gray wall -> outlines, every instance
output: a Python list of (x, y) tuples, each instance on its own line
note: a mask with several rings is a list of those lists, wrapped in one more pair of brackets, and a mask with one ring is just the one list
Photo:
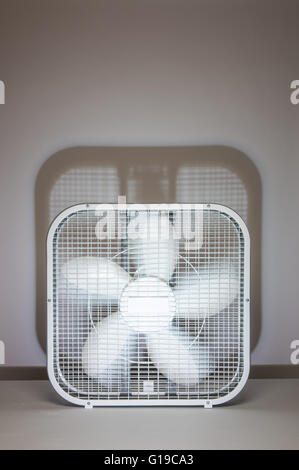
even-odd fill
[(299, 78), (299, 67), (297, 46), (299, 25), (298, 1), (212, 0), (132, 0), (80, 1), (72, 0), (32, 1), (1, 0), (0, 9), (0, 79), (6, 83), (6, 104), (0, 106), (0, 202), (1, 208), (0, 281), (0, 339), (6, 343), (6, 359), (8, 365), (43, 365), (46, 358), (38, 342), (35, 327), (35, 250), (34, 227), (34, 185), (38, 171), (47, 158), (56, 151), (74, 145), (190, 145), (221, 144), (236, 147), (251, 157), (261, 173), (263, 188), (262, 293), (262, 329), (259, 342), (251, 358), (254, 364), (289, 364), (289, 342), (299, 336), (298, 292), (299, 174), (298, 136), (299, 107), (291, 104), (289, 98), (291, 81)]

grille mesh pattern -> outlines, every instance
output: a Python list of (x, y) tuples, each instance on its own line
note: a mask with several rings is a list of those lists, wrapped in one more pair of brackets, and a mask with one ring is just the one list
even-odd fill
[[(53, 288), (52, 309), (52, 359), (55, 379), (66, 395), (79, 399), (93, 401), (118, 400), (124, 404), (134, 400), (163, 401), (175, 400), (183, 404), (190, 399), (209, 400), (225, 396), (239, 384), (244, 372), (244, 260), (244, 240), (243, 233), (236, 221), (223, 211), (208, 208), (196, 209), (179, 208), (147, 209), (137, 214), (128, 205), (124, 210), (110, 211), (106, 226), (94, 205), (86, 205), (62, 218), (51, 239), (51, 267)], [(98, 230), (104, 227), (105, 233)]]
[[(248, 198), (245, 185), (237, 175), (225, 167), (200, 166), (189, 166), (185, 165), (177, 170), (175, 186), (176, 186), (176, 200), (181, 203), (219, 203), (231, 208), (236, 212), (246, 221), (248, 212)], [(116, 202), (120, 191), (120, 179), (117, 168), (111, 167), (87, 167), (81, 166), (77, 168), (73, 168), (60, 175), (51, 189), (49, 205), (49, 218), (50, 222), (63, 210), (73, 205), (87, 201), (110, 202)], [(168, 201), (170, 196), (169, 191), (171, 181), (168, 166), (146, 165), (130, 167), (128, 174), (125, 193), (129, 202), (133, 203), (144, 200), (144, 196), (149, 196), (151, 202), (157, 201), (161, 202)]]
[(117, 202), (117, 198), (120, 193), (119, 180), (117, 169), (113, 167), (87, 167), (81, 166), (77, 168), (71, 168), (59, 176), (51, 190), (49, 204), (49, 218), (50, 222), (63, 210), (73, 205), (88, 201), (113, 202)]
[(248, 200), (246, 188), (244, 184), (238, 176), (230, 170), (224, 167), (196, 166), (185, 166), (178, 169), (176, 184), (176, 200), (182, 203), (194, 203), (198, 202), (207, 203), (216, 203), (224, 205), (231, 208), (241, 216), (247, 222), (248, 206)]

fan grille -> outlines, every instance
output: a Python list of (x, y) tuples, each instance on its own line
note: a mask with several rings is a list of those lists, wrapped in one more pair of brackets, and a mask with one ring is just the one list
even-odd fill
[[(106, 213), (101, 205), (89, 204), (76, 206), (65, 211), (54, 222), (48, 237), (48, 336), (49, 342), (48, 366), (50, 378), (70, 401), (99, 404), (111, 403), (128, 404), (179, 404), (223, 400), (238, 388), (248, 370), (248, 267), (245, 262), (248, 248), (241, 219), (231, 211), (216, 205), (147, 206), (139, 210), (148, 217), (162, 217), (169, 222), (170, 227), (176, 227), (176, 255), (171, 266), (172, 243), (161, 239), (159, 229), (153, 241), (131, 242), (129, 236), (130, 222), (136, 218), (136, 206), (111, 207)], [(106, 299), (100, 298), (101, 279), (96, 280), (96, 291), (91, 297), (89, 288), (94, 279), (85, 277), (85, 291), (62, 272), (70, 261), (83, 259), (109, 259), (128, 273), (130, 287), (135, 285), (137, 306), (132, 315), (137, 315), (137, 329), (127, 324), (128, 311), (119, 314), (123, 289), (120, 278), (108, 283)], [(111, 348), (106, 349), (105, 359), (109, 364), (104, 377), (88, 371), (84, 365), (83, 354), (89, 360), (100, 360), (101, 345), (96, 341), (114, 341), (121, 353), (115, 358)], [(137, 309), (142, 299), (157, 312), (157, 332), (148, 333), (142, 329), (146, 313)], [(99, 338), (95, 333), (100, 324), (112, 318), (116, 319), (105, 331), (106, 337)], [(143, 271), (138, 243), (142, 243), (143, 253), (154, 275)], [(169, 316), (168, 329), (160, 329), (159, 320), (164, 308)], [(113, 282), (117, 282), (121, 294), (117, 301), (111, 297)], [(173, 348), (168, 346), (169, 329), (177, 342)], [(193, 314), (199, 298), (202, 312)], [(194, 368), (193, 357), (199, 372), (190, 380)], [(93, 334), (96, 339), (92, 347), (89, 338)], [(151, 342), (155, 344), (155, 355), (151, 351)], [(127, 300), (124, 309), (131, 308)], [(108, 225), (102, 223), (104, 214)], [(127, 326), (129, 333), (123, 340)], [(99, 227), (106, 231), (99, 234)], [(165, 270), (170, 272), (165, 279)]]

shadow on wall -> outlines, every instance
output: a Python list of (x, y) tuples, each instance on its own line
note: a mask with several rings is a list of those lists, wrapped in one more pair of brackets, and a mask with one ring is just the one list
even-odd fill
[(36, 182), (35, 193), (36, 247), (36, 277), (37, 281), (36, 316), (36, 329), (41, 346), (46, 350), (46, 256), (45, 252), (47, 231), (53, 219), (64, 209), (77, 203), (116, 203), (119, 195), (126, 195), (128, 203), (217, 203), (230, 207), (244, 219), (249, 229), (251, 240), (251, 349), (257, 344), (261, 328), (261, 199), (262, 192), (260, 176), (253, 162), (243, 153), (233, 148), (222, 146), (200, 146), (198, 147), (78, 147), (65, 149), (51, 156), (40, 169)]

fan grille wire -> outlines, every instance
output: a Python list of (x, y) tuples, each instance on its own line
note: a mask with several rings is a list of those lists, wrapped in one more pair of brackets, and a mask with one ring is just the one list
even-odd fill
[(176, 200), (186, 203), (201, 201), (203, 203), (208, 203), (212, 202), (222, 204), (233, 209), (240, 215), (246, 223), (248, 215), (248, 198), (246, 189), (243, 182), (240, 180), (239, 176), (227, 168), (214, 166), (183, 166), (178, 170), (176, 182)]
[[(61, 274), (62, 267), (75, 258), (86, 257), (108, 258), (126, 270), (133, 280), (143, 277), (136, 268), (136, 253), (125, 238), (118, 237), (120, 229), (124, 234), (133, 215), (129, 209), (119, 211), (115, 238), (98, 239), (94, 230), (99, 218), (95, 210), (87, 207), (83, 210), (77, 210), (65, 217), (57, 228), (52, 242), (53, 262), (53, 366), (55, 378), (62, 390), (70, 396), (85, 400), (118, 400), (126, 402), (133, 400), (175, 400), (182, 402), (192, 399), (211, 399), (225, 396), (235, 388), (242, 378), (244, 367), (244, 240), (241, 230), (235, 220), (219, 210), (202, 209), (203, 242), (192, 248), (180, 239), (177, 262), (169, 283), (170, 288), (174, 289), (194, 278), (200, 282), (202, 266), (206, 268), (209, 289), (203, 293), (203, 300), (209, 304), (212, 286), (209, 280), (209, 267), (213, 265), (213, 275), (217, 274), (219, 290), (219, 310), (221, 290), (229, 283), (227, 305), (220, 313), (195, 319), (188, 316), (174, 315), (170, 325), (177, 336), (187, 335), (190, 341), (188, 348), (196, 355), (201, 348), (204, 352), (204, 361), (199, 360), (200, 367), (208, 368), (208, 373), (199, 374), (199, 379), (194, 383), (184, 383), (169, 373), (163, 373), (165, 366), (163, 362), (168, 344), (163, 344), (163, 335), (159, 341), (163, 352), (161, 361), (153, 363), (147, 348), (147, 336), (141, 332), (132, 331), (132, 341), (126, 342), (117, 361), (113, 360), (104, 380), (88, 375), (82, 366), (82, 349), (92, 331), (106, 318), (111, 318), (119, 309), (119, 304), (109, 300), (104, 303), (94, 303), (77, 287), (71, 286)], [(178, 377), (188, 374), (190, 357), (182, 350), (177, 372)], [(160, 248), (159, 244), (149, 244), (150, 256), (158, 257), (163, 265), (166, 253), (156, 253)], [(121, 339), (122, 323), (118, 323), (114, 332), (107, 331), (117, 344)], [(237, 274), (239, 293), (230, 303), (230, 285), (234, 283)], [(168, 208), (166, 215), (172, 222), (185, 211)], [(194, 294), (191, 290), (186, 302), (192, 306)], [(159, 295), (159, 288), (154, 286), (153, 295)], [(171, 363), (171, 348), (166, 359)], [(95, 353), (91, 350), (87, 352), (90, 356)], [(225, 260), (224, 271), (221, 263)], [(109, 297), (109, 283), (107, 293)]]

